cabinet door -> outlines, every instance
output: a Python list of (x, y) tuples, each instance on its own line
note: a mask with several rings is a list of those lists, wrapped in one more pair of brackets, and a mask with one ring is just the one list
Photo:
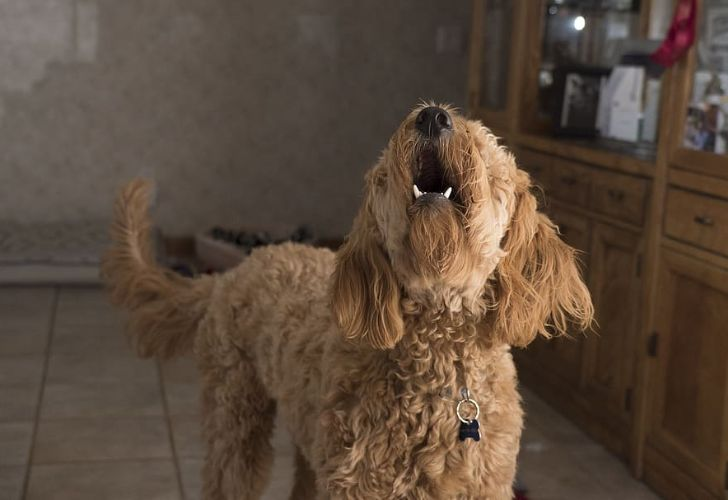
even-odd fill
[(525, 124), (529, 131), (539, 132), (551, 123), (553, 114), (562, 101), (563, 89), (558, 83), (558, 69), (570, 66), (592, 66), (611, 67), (614, 63), (610, 58), (614, 38), (640, 38), (641, 10), (648, 14), (647, 9), (640, 9), (644, 4), (649, 7), (650, 2), (635, 0), (605, 1), (593, 1), (533, 0), (528, 2), (529, 25), (527, 31), (520, 35), (528, 37), (524, 75), (526, 90), (524, 98)]
[(677, 470), (669, 476), (688, 475), (696, 483), (695, 490), (687, 492), (691, 498), (698, 498), (702, 486), (717, 498), (724, 498), (726, 463), (728, 459), (728, 272), (712, 265), (671, 251), (665, 251), (661, 257), (658, 299), (656, 314), (657, 360), (653, 367), (652, 375), (653, 398), (649, 421), (648, 444), (672, 463)]
[(511, 99), (509, 83), (511, 68), (511, 50), (514, 36), (515, 2), (511, 0), (474, 0), (469, 85), (469, 107), (474, 114), (485, 121), (490, 128), (507, 129), (509, 99)]
[(590, 402), (595, 419), (600, 420), (605, 427), (605, 439), (615, 440), (608, 445), (616, 452), (625, 452), (628, 436), (627, 430), (630, 424), (631, 400), (638, 326), (641, 289), (639, 276), (640, 254), (640, 240), (638, 234), (597, 223), (593, 232), (590, 267), (590, 282), (597, 322), (594, 333), (588, 335), (585, 344), (586, 353), (585, 360), (586, 396)]
[(671, 108), (676, 111), (670, 116), (675, 123), (672, 127), (671, 162), (683, 168), (726, 179), (728, 175), (728, 108), (725, 98), (728, 75), (728, 47), (725, 42), (724, 24), (728, 0), (702, 0), (699, 4), (698, 14), (697, 39), (687, 57), (680, 63), (681, 71), (677, 72), (676, 89), (674, 93), (678, 98), (671, 100)]
[[(546, 376), (564, 387), (577, 388), (581, 382), (583, 347), (584, 336), (582, 332), (574, 330), (569, 335), (547, 339), (540, 337), (533, 342), (527, 349), (529, 360), (536, 363), (539, 368), (547, 372)], [(559, 228), (560, 233), (564, 241), (581, 252), (581, 259), (584, 263), (588, 255), (590, 228), (590, 224), (587, 218), (564, 209), (553, 209), (550, 215)]]
[[(543, 355), (548, 356), (552, 370), (572, 385), (577, 386), (581, 381), (584, 334), (576, 329), (570, 332), (570, 336), (560, 337), (552, 339), (548, 342), (549, 351)], [(583, 263), (587, 262), (590, 243), (590, 225), (588, 219), (575, 213), (564, 210), (554, 209), (552, 213), (552, 218), (557, 225), (564, 241), (568, 244), (581, 252), (580, 259)]]

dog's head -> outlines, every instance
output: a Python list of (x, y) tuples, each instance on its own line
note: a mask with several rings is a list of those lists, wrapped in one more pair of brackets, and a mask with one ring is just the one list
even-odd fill
[(528, 173), (518, 169), (513, 157), (481, 123), (463, 118), (450, 108), (424, 105), (412, 110), (391, 138), (378, 163), (368, 172), (365, 199), (345, 244), (338, 254), (332, 292), (333, 311), (341, 328), (350, 339), (363, 340), (380, 349), (393, 347), (405, 332), (401, 305), (404, 297), (427, 308), (470, 314), (487, 322), (491, 337), (515, 345), (526, 345), (539, 333), (548, 335), (547, 330), (564, 332), (569, 317), (585, 327), (592, 319), (590, 296), (580, 277), (573, 250), (559, 239), (555, 226), (537, 208)]

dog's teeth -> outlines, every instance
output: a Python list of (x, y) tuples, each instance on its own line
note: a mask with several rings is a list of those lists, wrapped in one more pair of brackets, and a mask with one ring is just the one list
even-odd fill
[(443, 194), (445, 197), (449, 199), (452, 193), (452, 187), (448, 187), (444, 193)]
[(415, 198), (418, 199), (424, 193), (420, 192), (420, 191), (416, 184), (413, 185), (413, 190)]

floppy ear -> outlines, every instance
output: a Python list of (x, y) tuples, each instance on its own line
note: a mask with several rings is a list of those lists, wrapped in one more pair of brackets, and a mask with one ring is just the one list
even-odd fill
[(338, 252), (332, 287), (332, 305), (335, 318), (342, 329), (347, 339), (366, 342), (376, 349), (391, 349), (402, 337), (404, 328), (400, 305), (401, 292), (388, 256), (382, 246), (381, 237), (372, 213), (370, 200), (372, 187), (370, 182), (370, 194), (355, 221), (353, 229), (343, 246)]
[(553, 223), (544, 215), (538, 212), (536, 198), (529, 192), (530, 180), (525, 172), (516, 170), (516, 204), (509, 228), (501, 245), (506, 254), (498, 265), (495, 275), (496, 283), (493, 290), (495, 302), (495, 318), (494, 333), (501, 340), (515, 346), (525, 346), (539, 334), (549, 337), (553, 334), (565, 334), (570, 323), (586, 330), (593, 320), (593, 308), (589, 292), (582, 280), (576, 257), (576, 251), (561, 240)]

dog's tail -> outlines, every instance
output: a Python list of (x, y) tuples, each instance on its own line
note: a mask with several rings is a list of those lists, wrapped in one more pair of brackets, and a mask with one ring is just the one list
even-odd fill
[(143, 357), (167, 358), (191, 351), (198, 325), (208, 307), (214, 279), (208, 275), (193, 279), (182, 277), (157, 265), (153, 257), (150, 242), (150, 221), (148, 212), (151, 184), (148, 180), (135, 179), (122, 190), (116, 202), (114, 223), (111, 230), (113, 244), (102, 261), (101, 274), (110, 291), (111, 301), (130, 312), (128, 334), (138, 354)]

